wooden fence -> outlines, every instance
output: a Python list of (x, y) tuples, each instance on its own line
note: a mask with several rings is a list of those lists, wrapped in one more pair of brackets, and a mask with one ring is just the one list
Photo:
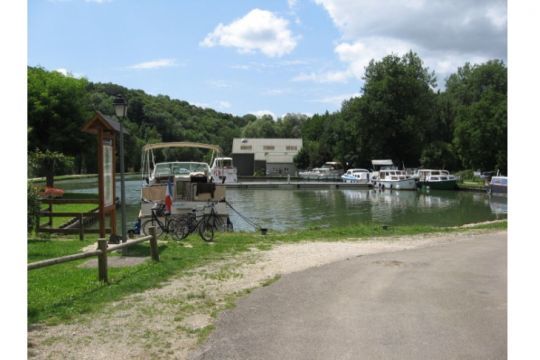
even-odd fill
[[(53, 212), (53, 204), (99, 204), (99, 199), (42, 199), (41, 202), (48, 205), (47, 211), (39, 211), (37, 214), (35, 230), (37, 234), (41, 232), (46, 233), (75, 234), (79, 234), (80, 240), (84, 240), (84, 233), (99, 233), (99, 229), (85, 229), (85, 220), (89, 217), (96, 217), (98, 214), (92, 211), (88, 212)], [(53, 228), (52, 217), (69, 217), (77, 219), (79, 226), (76, 228)], [(48, 222), (42, 225), (40, 222), (40, 217), (48, 217)], [(110, 229), (108, 227), (105, 231), (110, 233)]]
[(107, 255), (109, 252), (129, 247), (136, 244), (141, 243), (148, 240), (150, 244), (150, 252), (151, 258), (155, 261), (159, 261), (159, 253), (157, 243), (157, 239), (155, 227), (150, 227), (149, 229), (150, 235), (131, 240), (121, 244), (109, 246), (106, 239), (100, 239), (97, 241), (98, 245), (97, 249), (93, 251), (81, 253), (30, 263), (26, 266), (28, 271), (58, 264), (82, 259), (97, 256), (98, 260), (98, 280), (108, 283), (108, 257)]

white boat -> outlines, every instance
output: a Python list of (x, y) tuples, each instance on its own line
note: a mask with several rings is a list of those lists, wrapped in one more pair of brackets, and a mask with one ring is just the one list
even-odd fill
[(383, 159), (385, 160), (373, 160), (371, 161), (372, 165), (372, 170), (370, 174), (371, 182), (372, 184), (376, 184), (375, 183), (379, 177), (379, 172), (380, 170), (389, 169), (396, 169), (397, 171), (397, 167), (394, 165), (392, 160), (388, 159)]
[(299, 172), (299, 177), (309, 180), (317, 180), (321, 181), (326, 180), (339, 180), (344, 172), (342, 164), (338, 162), (326, 162), (323, 166), (319, 168), (315, 168), (310, 171)]
[(425, 169), (419, 169), (415, 175), (418, 182), (417, 184), (419, 188), (424, 187), (429, 189), (442, 190), (452, 190), (457, 188), (457, 177), (450, 174), (447, 170)]
[(354, 169), (349, 169), (346, 173), (341, 176), (341, 179), (346, 183), (370, 184), (370, 175), (369, 171), (365, 169), (353, 168)]
[(222, 153), (221, 148), (216, 145), (186, 142), (172, 142), (166, 143), (146, 144), (143, 149), (141, 175), (143, 179), (143, 185), (141, 189), (141, 208), (139, 214), (140, 220), (151, 217), (151, 209), (157, 203), (164, 203), (167, 192), (167, 187), (170, 186), (172, 205), (170, 211), (172, 215), (179, 215), (191, 212), (195, 210), (202, 210), (210, 201), (215, 203), (214, 209), (222, 219), (222, 224), (228, 228), (232, 228), (227, 205), (225, 201), (226, 193), (225, 184), (217, 184), (212, 181), (211, 170), (208, 164), (204, 162), (180, 161), (155, 162), (155, 151), (163, 149), (188, 148), (199, 148), (211, 150), (213, 156)]
[(380, 169), (376, 178), (372, 180), (374, 186), (380, 189), (399, 190), (416, 190), (416, 180), (410, 176), (406, 174), (405, 170), (389, 169), (382, 169), (381, 171)]
[(506, 176), (493, 176), (490, 181), (488, 188), (489, 193), (494, 193), (505, 194), (507, 193), (508, 183), (508, 177)]
[(211, 175), (214, 183), (237, 183), (237, 170), (233, 164), (233, 159), (230, 157), (216, 157), (213, 162), (211, 169)]

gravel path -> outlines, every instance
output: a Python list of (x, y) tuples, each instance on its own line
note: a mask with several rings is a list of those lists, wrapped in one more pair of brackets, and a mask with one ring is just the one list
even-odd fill
[(450, 242), (472, 240), (483, 231), (469, 231), (464, 233), (420, 235), (416, 236), (372, 239), (368, 240), (351, 239), (337, 242), (305, 242), (294, 244), (281, 244), (268, 251), (253, 250), (185, 273), (171, 280), (159, 288), (132, 295), (105, 307), (103, 312), (80, 316), (75, 323), (46, 326), (32, 326), (28, 332), (28, 358), (37, 359), (186, 359), (191, 351), (197, 348), (199, 340), (211, 330), (218, 312), (231, 306), (235, 299), (256, 287), (268, 284), (279, 275), (295, 272), (345, 259), (362, 255), (398, 251), (408, 249), (440, 245)]

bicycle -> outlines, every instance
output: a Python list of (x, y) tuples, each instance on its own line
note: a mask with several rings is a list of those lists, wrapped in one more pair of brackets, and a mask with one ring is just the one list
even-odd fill
[[(198, 229), (200, 237), (205, 241), (212, 242), (214, 237), (214, 229), (217, 229), (222, 223), (222, 221), (217, 214), (215, 210), (215, 203), (211, 203), (202, 209), (202, 215), (197, 216), (196, 209), (193, 209), (191, 213), (187, 213), (179, 218), (178, 223), (179, 227), (178, 231), (180, 234), (180, 239), (185, 239), (190, 234), (194, 232)], [(204, 212), (207, 208), (211, 209), (209, 213)]]
[[(182, 233), (180, 232), (181, 228), (179, 225), (179, 218), (171, 216), (171, 214), (165, 212), (165, 204), (156, 203), (151, 209), (151, 218), (144, 221), (141, 225), (141, 230), (144, 235), (150, 235), (149, 230), (151, 226), (155, 227), (156, 236), (159, 237), (164, 233), (171, 234), (175, 240), (181, 240)], [(164, 222), (160, 221), (160, 217), (164, 217)]]

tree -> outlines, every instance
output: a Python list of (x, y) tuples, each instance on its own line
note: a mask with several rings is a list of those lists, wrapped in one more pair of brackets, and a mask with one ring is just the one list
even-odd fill
[(384, 158), (391, 158), (399, 162), (403, 162), (410, 166), (418, 163), (424, 143), (433, 124), (433, 113), (435, 106), (435, 95), (433, 91), (435, 84), (435, 74), (423, 66), (422, 60), (412, 51), (401, 57), (393, 55), (386, 56), (379, 62), (371, 61), (366, 69), (364, 77), (365, 82), (362, 97), (353, 99), (342, 108), (344, 118), (354, 121), (353, 127), (357, 141), (357, 151), (363, 159)]
[(32, 130), (28, 135), (28, 150), (45, 149), (52, 153), (57, 152), (77, 157), (77, 162), (81, 164), (81, 149), (87, 149), (93, 145), (93, 138), (81, 132), (80, 128), (86, 120), (90, 118), (91, 114), (87, 98), (87, 89), (88, 81), (84, 79), (79, 79), (56, 72), (49, 72), (41, 68), (28, 68), (28, 125)]
[(242, 130), (242, 137), (249, 138), (276, 138), (278, 133), (276, 124), (273, 119), (271, 115), (263, 115), (263, 116), (254, 121), (247, 124)]
[(310, 163), (309, 155), (308, 151), (306, 147), (302, 147), (298, 153), (294, 157), (293, 161), (297, 169), (306, 169), (309, 167)]
[(65, 172), (70, 170), (73, 166), (74, 159), (59, 152), (54, 152), (47, 150), (43, 152), (38, 149), (35, 151), (29, 153), (29, 168), (32, 169), (34, 174), (38, 176), (46, 176), (46, 186), (50, 187), (54, 187), (54, 176), (58, 171)]
[(466, 64), (458, 69), (457, 73), (450, 76), (447, 82), (447, 92), (456, 105), (456, 113), (454, 123), (453, 144), (462, 163), (467, 168), (491, 170), (499, 169), (506, 173), (507, 165), (507, 69), (503, 62), (498, 60), (492, 60), (480, 65), (474, 65)]

